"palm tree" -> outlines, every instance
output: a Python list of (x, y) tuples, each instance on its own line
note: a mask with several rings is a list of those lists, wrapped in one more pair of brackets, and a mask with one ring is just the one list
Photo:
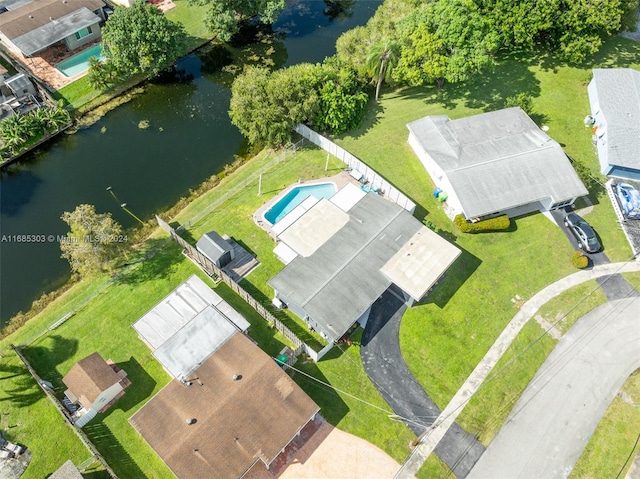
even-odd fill
[(367, 60), (367, 64), (372, 75), (377, 81), (375, 100), (379, 102), (379, 96), (382, 83), (387, 80), (393, 68), (397, 63), (399, 57), (400, 49), (399, 44), (392, 40), (372, 44), (369, 48), (369, 52)]

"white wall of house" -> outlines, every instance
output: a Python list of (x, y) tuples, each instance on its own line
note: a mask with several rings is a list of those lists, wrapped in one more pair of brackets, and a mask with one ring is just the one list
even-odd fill
[[(64, 41), (65, 44), (69, 50), (73, 50), (78, 48), (83, 45), (93, 41), (101, 37), (101, 31), (100, 26), (98, 22), (97, 22), (89, 27), (91, 33), (85, 35), (84, 34), (88, 32), (85, 28), (65, 38)], [(83, 34), (84, 35), (80, 38), (77, 37)]]
[(0, 33), (0, 40), (10, 51), (19, 55), (21, 55), (22, 54), (20, 50), (1, 32)]
[(101, 393), (96, 399), (90, 408), (98, 412), (103, 408), (120, 393), (123, 389), (119, 382), (113, 385)]
[(599, 100), (594, 78), (592, 79), (588, 86), (588, 93), (591, 109), (591, 115), (595, 120), (595, 126), (599, 126), (595, 133), (596, 139), (596, 143), (600, 165), (600, 170), (602, 174), (607, 175), (612, 168), (608, 161), (607, 136), (607, 121), (599, 106)]
[(408, 142), (429, 174), (436, 187), (440, 188), (448, 194), (447, 204), (455, 211), (459, 213), (463, 213), (463, 209), (461, 204), (445, 172), (432, 158), (423, 148), (418, 140), (412, 132), (410, 132)]

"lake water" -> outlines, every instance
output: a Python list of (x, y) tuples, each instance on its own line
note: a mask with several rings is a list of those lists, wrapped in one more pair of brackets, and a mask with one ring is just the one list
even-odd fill
[[(94, 204), (98, 212), (111, 212), (116, 220), (126, 227), (134, 225), (135, 220), (120, 208), (119, 202), (126, 202), (128, 209), (144, 219), (165, 209), (205, 179), (223, 169), (243, 149), (244, 139), (227, 117), (231, 90), (213, 80), (208, 68), (215, 60), (202, 53), (188, 56), (179, 62), (178, 68), (183, 71), (182, 81), (164, 81), (149, 85), (145, 93), (109, 113), (94, 125), (73, 135), (64, 135), (3, 172), (0, 182), (0, 236), (18, 238), (22, 235), (44, 235), (45, 242), (32, 243), (5, 241), (0, 244), (0, 325), (19, 311), (27, 309), (34, 299), (64, 283), (69, 277), (68, 263), (60, 257), (57, 241), (48, 241), (47, 237), (67, 234), (67, 226), (59, 219), (64, 211), (71, 211), (80, 203)], [(318, 62), (335, 52), (335, 41), (341, 33), (367, 21), (383, 1), (379, 0), (347, 0), (333, 1), (299, 0), (290, 2), (274, 28), (282, 34), (278, 64), (290, 65), (301, 62)], [(119, 203), (105, 190), (109, 185), (117, 196)]]

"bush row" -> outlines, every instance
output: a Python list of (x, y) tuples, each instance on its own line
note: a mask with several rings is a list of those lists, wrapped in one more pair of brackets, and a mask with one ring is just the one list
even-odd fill
[(488, 219), (475, 222), (469, 222), (461, 213), (454, 218), (454, 222), (460, 231), (464, 233), (473, 233), (493, 231), (503, 231), (509, 229), (510, 225), (510, 220), (507, 215), (503, 215)]

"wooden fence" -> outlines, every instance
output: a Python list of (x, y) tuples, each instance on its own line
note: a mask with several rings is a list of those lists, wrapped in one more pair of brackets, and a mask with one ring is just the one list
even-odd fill
[(103, 466), (109, 475), (114, 479), (118, 479), (118, 477), (82, 430), (75, 426), (70, 414), (64, 407), (55, 395), (52, 390), (45, 386), (42, 380), (22, 353), (20, 348), (13, 345), (10, 346), (15, 352), (33, 377), (38, 385), (52, 403), (68, 423), (84, 445), (89, 451)]
[(294, 353), (293, 363), (295, 363), (295, 353), (299, 354), (304, 350), (313, 358), (317, 353), (299, 338), (260, 303), (245, 290), (224, 271), (184, 239), (177, 234), (176, 230), (158, 216), (156, 214), (156, 219), (160, 227), (169, 233), (172, 239), (178, 243), (184, 250), (185, 254), (199, 264), (206, 273), (225, 282), (230, 288), (244, 300), (261, 316), (270, 323), (290, 341), (295, 348)]
[(335, 143), (304, 125), (298, 124), (293, 129), (302, 136), (345, 163), (349, 169), (356, 170), (361, 173), (366, 180), (370, 183), (371, 187), (384, 194), (385, 197), (412, 213), (414, 212), (416, 206), (415, 203), (365, 163)]

